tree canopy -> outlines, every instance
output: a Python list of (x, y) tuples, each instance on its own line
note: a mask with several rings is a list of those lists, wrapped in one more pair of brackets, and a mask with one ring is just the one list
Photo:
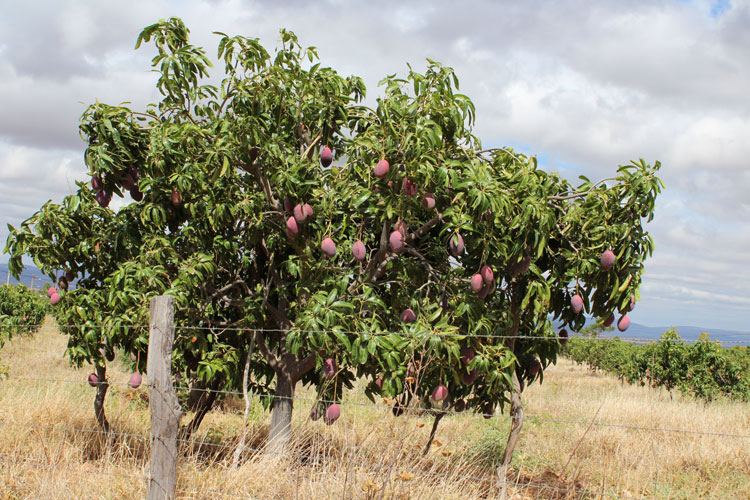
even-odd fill
[[(77, 182), (78, 190), (60, 203), (48, 202), (18, 228), (11, 227), (7, 246), (12, 272), (19, 273), (25, 254), (53, 278), (61, 270), (75, 274), (78, 287), (64, 294), (55, 314), (69, 340), (68, 355), (74, 364), (106, 365), (107, 350), (118, 348), (136, 354), (147, 350), (148, 299), (164, 293), (176, 298), (175, 371), (198, 387), (240, 388), (245, 359), (251, 349), (251, 388), (258, 393), (276, 393), (272, 431), (285, 432), (296, 381), (317, 386), (322, 399), (337, 399), (356, 377), (369, 378), (367, 393), (447, 408), (459, 406), (486, 412), (508, 401), (519, 379), (535, 380), (556, 357), (560, 346), (552, 322), (560, 320), (575, 330), (583, 327), (585, 313), (603, 317), (628, 311), (640, 285), (644, 262), (654, 246), (642, 223), (654, 215), (654, 201), (662, 186), (656, 175), (660, 165), (639, 161), (618, 167), (613, 177), (596, 183), (584, 177), (575, 185), (556, 173), (540, 169), (535, 158), (504, 148), (485, 149), (472, 131), (476, 110), (451, 69), (429, 59), (425, 71), (384, 77), (374, 108), (364, 105), (364, 81), (320, 65), (315, 47), (304, 48), (292, 32), (281, 30), (281, 46), (271, 54), (254, 38), (219, 34), (217, 58), (224, 76), (218, 87), (205, 83), (212, 63), (202, 48), (191, 45), (183, 22), (173, 17), (143, 29), (136, 46), (152, 42), (158, 51), (153, 61), (162, 100), (142, 110), (96, 102), (82, 115), (80, 131), (87, 144), (85, 161), (93, 178)], [(448, 396), (441, 404), (429, 398), (438, 385), (446, 385)], [(107, 208), (113, 195), (130, 198), (118, 211)], [(606, 249), (614, 252), (614, 264), (606, 270), (600, 261)], [(570, 302), (576, 294), (582, 298), (583, 312), (576, 312)], [(144, 371), (146, 356), (137, 354), (133, 369)]]

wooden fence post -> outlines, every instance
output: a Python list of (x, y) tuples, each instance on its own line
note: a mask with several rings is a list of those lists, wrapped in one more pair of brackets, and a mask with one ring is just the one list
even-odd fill
[(176, 469), (178, 453), (177, 438), (182, 412), (171, 381), (171, 361), (174, 336), (174, 298), (169, 296), (160, 296), (152, 299), (150, 303), (150, 325), (147, 370), (151, 419), (151, 447), (150, 470), (147, 500), (171, 500), (175, 499), (176, 479)]

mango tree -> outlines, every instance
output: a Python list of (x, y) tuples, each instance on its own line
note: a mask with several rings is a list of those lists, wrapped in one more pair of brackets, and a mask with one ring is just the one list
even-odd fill
[[(64, 268), (79, 277), (77, 289), (65, 294), (56, 312), (69, 339), (68, 353), (75, 364), (94, 363), (104, 379), (108, 350), (117, 347), (135, 354), (134, 369), (144, 370), (148, 299), (164, 292), (176, 298), (175, 372), (189, 382), (197, 397), (187, 399), (197, 413), (185, 431), (194, 431), (217, 395), (205, 389), (235, 389), (241, 387), (246, 362), (252, 391), (273, 396), (269, 451), (281, 452), (288, 441), (295, 388), (299, 381), (317, 387), (320, 403), (313, 406), (310, 417), (333, 423), (341, 411), (335, 402), (357, 377), (368, 378), (367, 395), (392, 398), (396, 415), (411, 405), (432, 406), (437, 420), (451, 410), (471, 409), (491, 416), (496, 406), (510, 403), (514, 424), (504, 462), (508, 463), (522, 422), (521, 390), (555, 360), (560, 345), (551, 320), (562, 320), (574, 330), (583, 326), (585, 312), (601, 316), (627, 312), (640, 283), (644, 260), (654, 247), (641, 222), (652, 217), (660, 182), (653, 167), (642, 161), (619, 168), (615, 178), (575, 185), (538, 167), (535, 159), (504, 148), (484, 149), (471, 131), (476, 112), (470, 99), (458, 92), (458, 79), (451, 69), (429, 59), (426, 71), (386, 77), (374, 108), (363, 105), (364, 82), (319, 65), (315, 48), (303, 48), (293, 33), (281, 30), (281, 47), (271, 55), (256, 39), (219, 34), (218, 57), (225, 76), (218, 87), (204, 82), (211, 63), (202, 49), (189, 44), (187, 28), (176, 18), (146, 27), (137, 43), (153, 41), (161, 101), (140, 111), (99, 103), (89, 106), (80, 123), (91, 177), (59, 205), (50, 202), (10, 234), (11, 269), (19, 273), (26, 253), (47, 273)], [(118, 212), (108, 208), (113, 195), (131, 198)]]
[(22, 284), (12, 285), (7, 284), (0, 286), (0, 348), (15, 335), (30, 335), (37, 331), (44, 320), (46, 309), (45, 300), (37, 293)]

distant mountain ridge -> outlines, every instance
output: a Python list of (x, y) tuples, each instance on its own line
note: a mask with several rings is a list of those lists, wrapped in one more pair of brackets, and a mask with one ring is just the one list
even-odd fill
[[(733, 345), (750, 345), (750, 332), (726, 330), (683, 325), (675, 327), (679, 335), (684, 339), (690, 341), (696, 340), (701, 333), (708, 332), (712, 340), (717, 340), (729, 347)], [(620, 332), (616, 330), (609, 332), (604, 332), (603, 335), (610, 337), (618, 336), (624, 340), (646, 341), (659, 339), (669, 328), (665, 326), (653, 327), (631, 322), (627, 332)], [(26, 265), (18, 281), (11, 276), (9, 282), (13, 284), (22, 283), (29, 288), (34, 277), (34, 288), (41, 288), (46, 284), (50, 283), (49, 277), (43, 274), (39, 269), (32, 265)], [(8, 277), (8, 265), (0, 262), (0, 284), (5, 284)], [(594, 321), (587, 320), (587, 326)]]
[(9, 268), (7, 263), (0, 263), (0, 285), (4, 285), (9, 282), (11, 284), (23, 284), (28, 287), (31, 288), (33, 281), (33, 288), (41, 288), (43, 285), (52, 283), (51, 282), (50, 278), (33, 265), (26, 264), (18, 280), (15, 279), (9, 272)]
[[(692, 341), (696, 340), (703, 333), (709, 333), (711, 340), (717, 340), (730, 347), (733, 345), (750, 345), (750, 332), (746, 332), (688, 326), (674, 326), (678, 333), (683, 339)], [(671, 327), (651, 327), (631, 322), (629, 327), (624, 333), (617, 330), (603, 333), (607, 336), (619, 336), (624, 339), (631, 339), (656, 340)]]

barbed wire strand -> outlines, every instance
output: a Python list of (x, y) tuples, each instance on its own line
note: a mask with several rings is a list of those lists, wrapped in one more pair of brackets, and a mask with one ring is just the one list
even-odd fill
[(88, 470), (84, 471), (73, 467), (54, 464), (49, 464), (38, 462), (34, 462), (15, 460), (10, 460), (0, 456), (0, 463), (8, 465), (30, 466), (35, 468), (56, 469), (65, 470), (81, 474), (90, 474), (111, 476), (132, 479), (147, 480), (148, 476), (141, 474), (131, 474), (94, 470)]
[(208, 488), (201, 487), (193, 485), (183, 485), (177, 484), (176, 490), (181, 491), (193, 491), (201, 493), (211, 493), (221, 495), (227, 497), (244, 499), (249, 500), (259, 500), (258, 497), (254, 497), (249, 495), (250, 494), (233, 493), (225, 491)]
[[(128, 433), (111, 430), (107, 431), (99, 429), (87, 429), (72, 427), (41, 424), (32, 424), (16, 422), (0, 421), (0, 424), (8, 427), (17, 427), (31, 429), (42, 429), (54, 432), (64, 432), (99, 435), (109, 437), (122, 437), (150, 441), (151, 435), (143, 434)], [(192, 439), (174, 438), (179, 443), (194, 445), (227, 449), (232, 449), (236, 446), (208, 441)], [(246, 447), (245, 450), (259, 452), (264, 450)]]

